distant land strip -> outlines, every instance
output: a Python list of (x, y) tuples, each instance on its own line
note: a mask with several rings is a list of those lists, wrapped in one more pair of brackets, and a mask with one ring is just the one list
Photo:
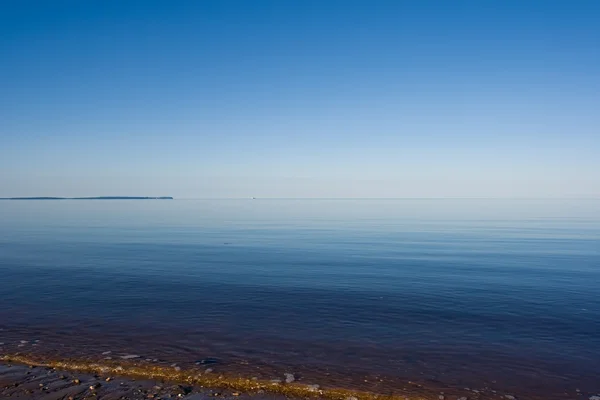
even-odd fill
[(154, 197), (147, 197), (125, 196), (102, 196), (98, 197), (18, 197), (0, 198), (0, 200), (173, 200), (173, 197), (168, 196)]

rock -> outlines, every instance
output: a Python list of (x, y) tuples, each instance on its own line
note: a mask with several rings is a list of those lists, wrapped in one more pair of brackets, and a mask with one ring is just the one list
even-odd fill
[(358, 400), (358, 398), (353, 396), (349, 396), (351, 397), (347, 397), (346, 400)]
[(181, 371), (181, 367), (177, 366), (173, 368), (176, 369), (174, 370), (178, 372)]
[(111, 351), (106, 351), (102, 353), (102, 355), (106, 355), (111, 354)]
[(504, 397), (509, 400), (516, 400), (515, 396), (511, 395), (505, 395)]
[(211, 368), (207, 368), (205, 371), (205, 373), (209, 373), (213, 372), (213, 369)]
[(198, 365), (207, 365), (220, 363), (220, 360), (217, 358), (213, 357), (209, 357), (196, 361), (197, 366)]
[(468, 400), (467, 397), (459, 397), (458, 400)]
[(294, 374), (290, 373), (284, 373), (285, 378), (285, 382), (287, 383), (291, 383), (295, 381), (295, 377)]
[(269, 381), (274, 384), (278, 384), (282, 382), (282, 380), (280, 379), (273, 379)]
[(440, 400), (444, 400), (445, 396), (444, 398), (444, 395), (439, 395), (438, 398)]
[(317, 384), (313, 384), (311, 385), (307, 385), (307, 388), (311, 391), (315, 391), (319, 390), (320, 386)]
[(589, 397), (589, 400), (600, 400), (600, 395), (597, 395)]
[(120, 357), (123, 359), (127, 359), (125, 360), (132, 359), (140, 358), (140, 356), (138, 355), (130, 354), (132, 355), (126, 355)]

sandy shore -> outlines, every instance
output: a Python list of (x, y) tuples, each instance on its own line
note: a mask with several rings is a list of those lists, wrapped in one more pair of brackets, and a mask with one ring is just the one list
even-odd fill
[(48, 367), (35, 367), (2, 363), (0, 367), (0, 398), (43, 400), (59, 400), (98, 399), (109, 400), (128, 399), (132, 400), (143, 399), (180, 399), (197, 400), (213, 398), (234, 399), (258, 399), (281, 400), (286, 397), (273, 394), (268, 394), (255, 393), (251, 395), (228, 390), (213, 390), (195, 386), (168, 383), (151, 380), (136, 380), (116, 376), (78, 373), (63, 371)]

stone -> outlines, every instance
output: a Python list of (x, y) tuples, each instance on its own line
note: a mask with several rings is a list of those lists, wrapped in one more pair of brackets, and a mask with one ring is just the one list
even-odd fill
[(213, 369), (211, 368), (207, 368), (205, 371), (205, 373), (212, 373), (213, 371)]
[(209, 357), (196, 361), (196, 364), (201, 365), (207, 365), (220, 363), (220, 361), (218, 358), (212, 357)]
[(291, 383), (295, 381), (295, 377), (294, 374), (290, 373), (284, 373), (285, 378), (285, 382), (287, 383)]
[(132, 359), (140, 358), (140, 356), (139, 355), (129, 354), (131, 355), (126, 355), (120, 357), (123, 359), (127, 359), (125, 360)]
[(600, 395), (597, 395), (589, 397), (589, 400), (600, 400)]
[(444, 398), (444, 395), (439, 395), (438, 398), (440, 400), (444, 400), (445, 396)]
[(509, 400), (516, 400), (515, 396), (511, 395), (505, 395), (504, 397)]

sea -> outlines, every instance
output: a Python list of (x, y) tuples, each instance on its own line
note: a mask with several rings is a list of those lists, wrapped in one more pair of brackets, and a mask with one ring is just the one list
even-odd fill
[(553, 199), (248, 199), (206, 200), (37, 200), (0, 202), (0, 355), (20, 353), (59, 359), (134, 361), (206, 370), (210, 373), (282, 380), (291, 373), (297, 382), (386, 394), (422, 392), (469, 397), (587, 399), (600, 393), (600, 200)]

